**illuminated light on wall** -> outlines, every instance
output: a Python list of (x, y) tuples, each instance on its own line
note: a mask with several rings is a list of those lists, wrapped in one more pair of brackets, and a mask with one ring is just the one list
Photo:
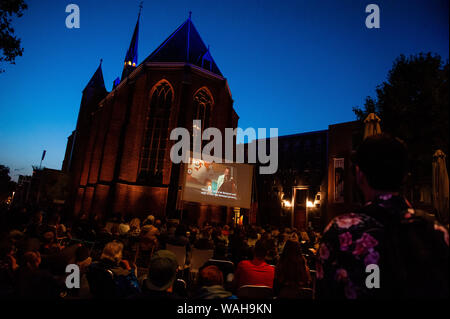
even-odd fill
[(310, 208), (313, 207), (314, 207), (314, 205), (312, 201), (307, 200), (306, 205), (306, 206)]
[(282, 200), (284, 201), (282, 202), (284, 206), (285, 207), (289, 208), (293, 206), (292, 205), (291, 201), (286, 200)]

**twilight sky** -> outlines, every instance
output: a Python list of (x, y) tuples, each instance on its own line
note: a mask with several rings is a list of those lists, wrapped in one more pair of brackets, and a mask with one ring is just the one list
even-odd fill
[[(211, 46), (211, 53), (220, 69), (229, 82), (241, 128), (277, 127), (282, 135), (325, 129), (331, 124), (354, 120), (353, 106), (362, 105), (367, 95), (374, 95), (375, 86), (384, 81), (394, 59), (401, 54), (414, 54), (422, 51), (437, 53), (447, 61), (449, 57), (449, 35), (448, 0), (410, 1), (351, 0), (291, 1), (266, 0), (214, 1), (152, 1), (146, 0), (142, 11), (139, 40), (139, 63), (147, 56), (192, 13), (193, 22), (206, 44)], [(15, 34), (23, 40), (24, 56), (16, 59), (16, 65), (1, 65), (6, 71), (0, 75), (0, 164), (9, 166), (14, 180), (20, 174), (32, 174), (31, 165), (39, 165), (42, 150), (48, 150), (42, 166), (61, 169), (67, 138), (75, 127), (81, 98), (81, 93), (103, 57), (103, 70), (107, 90), (111, 90), (113, 80), (120, 75), (138, 13), (139, 0), (52, 0), (26, 0), (29, 7), (24, 16), (14, 21)], [(381, 29), (367, 29), (365, 7), (372, 2), (378, 4), (381, 12)], [(80, 29), (66, 29), (66, 5), (76, 3), (80, 9)]]

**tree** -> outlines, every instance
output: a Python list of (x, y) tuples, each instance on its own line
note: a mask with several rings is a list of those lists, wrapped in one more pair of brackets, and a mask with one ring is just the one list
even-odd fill
[[(3, 51), (0, 55), (0, 62), (8, 62), (15, 65), (15, 58), (18, 56), (22, 56), (24, 50), (21, 46), (21, 40), (14, 35), (14, 30), (12, 26), (12, 18), (15, 14), (15, 16), (20, 17), (23, 15), (23, 11), (27, 9), (27, 4), (22, 0), (0, 0), (0, 49)], [(0, 73), (4, 72), (4, 70), (0, 68)]]
[(14, 191), (15, 186), (15, 182), (11, 181), (11, 177), (9, 175), (9, 168), (3, 165), (0, 165), (0, 203), (4, 202), (12, 193), (12, 191)]
[(367, 97), (363, 108), (358, 107), (352, 108), (358, 119), (362, 120), (371, 112), (375, 112), (381, 119), (382, 130), (405, 141), (408, 147), (411, 158), (411, 167), (412, 181), (422, 181), (431, 179), (431, 164), (433, 152), (437, 149), (441, 149), (448, 155), (448, 142), (449, 124), (448, 120), (449, 92), (449, 66), (448, 61), (444, 63), (439, 55), (419, 53), (408, 57), (401, 55), (394, 61), (392, 69), (388, 73), (387, 81), (377, 86), (375, 98)]

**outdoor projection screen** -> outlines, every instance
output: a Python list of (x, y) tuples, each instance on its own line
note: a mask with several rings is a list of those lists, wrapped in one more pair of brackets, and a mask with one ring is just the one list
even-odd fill
[(233, 207), (250, 208), (251, 198), (253, 168), (251, 165), (238, 163), (210, 163), (191, 156), (189, 163), (184, 165), (184, 181), (182, 197), (183, 201)]

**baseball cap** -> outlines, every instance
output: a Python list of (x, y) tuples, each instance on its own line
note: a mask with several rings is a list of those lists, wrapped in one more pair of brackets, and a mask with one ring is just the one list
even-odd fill
[(173, 252), (166, 250), (160, 250), (155, 252), (150, 261), (149, 268), (148, 278), (147, 283), (147, 287), (151, 290), (164, 291), (171, 287), (176, 278), (177, 269), (178, 265), (175, 254)]

